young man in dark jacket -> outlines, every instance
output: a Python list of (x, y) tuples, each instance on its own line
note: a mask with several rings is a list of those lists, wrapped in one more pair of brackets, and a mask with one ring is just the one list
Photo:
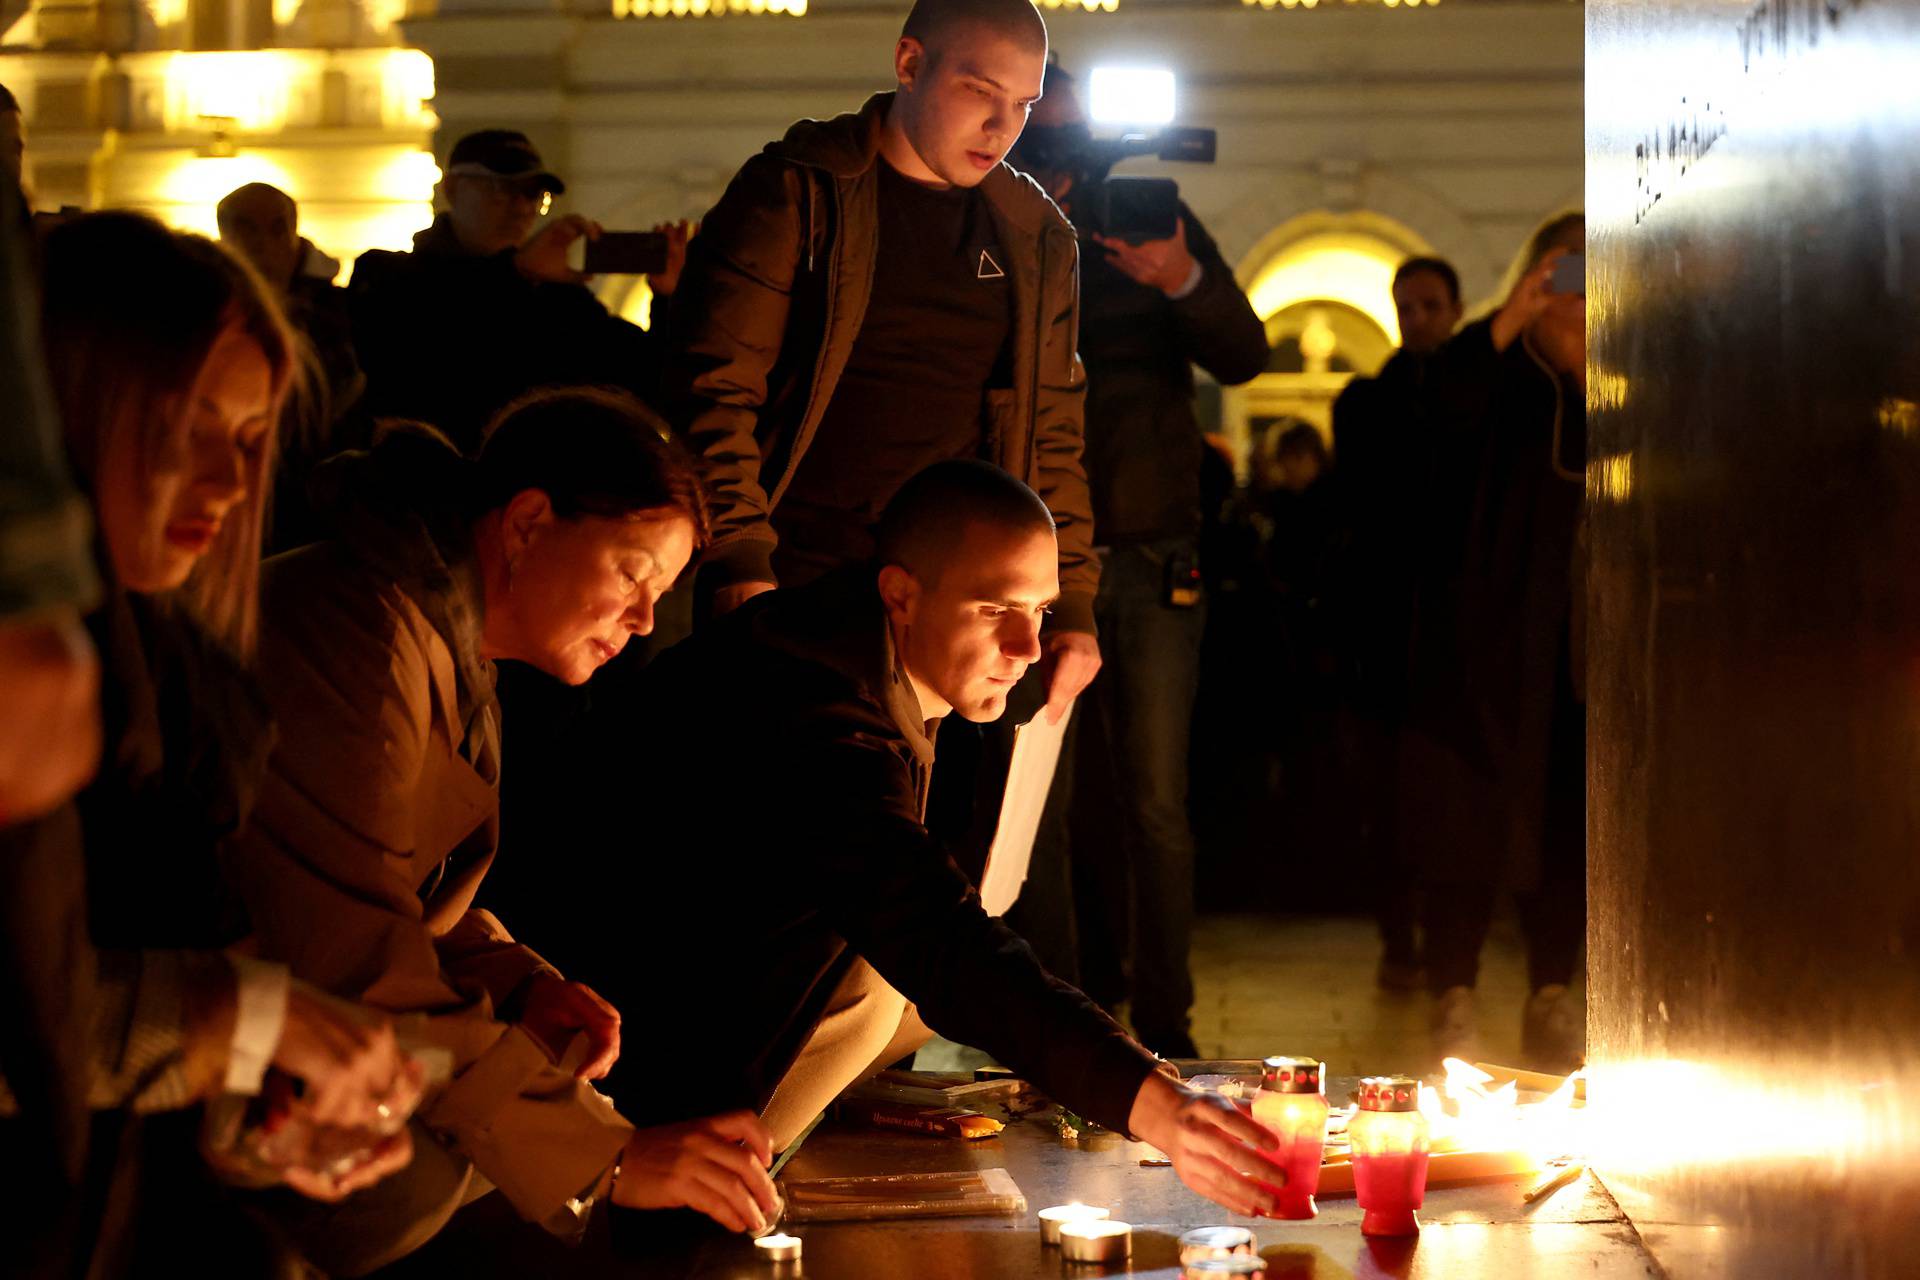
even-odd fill
[(1044, 645), (1048, 706), (1059, 712), (1090, 681), (1100, 665), (1091, 609), (1099, 575), (1081, 452), (1083, 375), (1076, 353), (1077, 249), (1071, 229), (1043, 192), (1002, 162), (1041, 93), (1046, 54), (1045, 24), (1028, 0), (918, 0), (894, 52), (898, 92), (876, 95), (856, 114), (798, 123), (740, 170), (692, 245), (676, 308), (667, 376), (674, 418), (705, 463), (716, 502), (716, 541), (700, 572), (718, 613), (782, 582), (793, 586), (872, 553), (868, 528), (895, 491), (921, 467), (945, 457), (985, 457), (1032, 484), (1059, 522), (1061, 597)]
[[(1090, 927), (1080, 945), (1132, 932), (1131, 1018), (1144, 1043), (1169, 1056), (1195, 1056), (1187, 1025), (1193, 990), (1188, 968), (1195, 850), (1187, 812), (1188, 750), (1205, 612), (1195, 575), (1202, 517), (1200, 487), (1204, 442), (1193, 409), (1195, 362), (1225, 385), (1243, 383), (1263, 370), (1269, 351), (1265, 330), (1214, 243), (1189, 209), (1170, 236), (1137, 244), (1093, 233), (1083, 267), (1080, 351), (1087, 367), (1086, 464), (1102, 573), (1095, 611), (1107, 667), (1077, 730), (1078, 767), (1099, 804), (1118, 796), (1119, 863), (1105, 856), (1093, 867), (1111, 925)], [(1008, 918), (1049, 964), (1078, 975), (1070, 857), (1058, 816), (1065, 801), (1065, 767), (1052, 799), (1056, 817), (1038, 843), (1023, 898)], [(1015, 150), (1015, 162), (1038, 179), (1073, 218), (1079, 169), (1073, 153), (1088, 128), (1070, 75), (1052, 66), (1026, 142)], [(1101, 955), (1089, 965), (1088, 976), (1120, 971), (1120, 957)], [(1122, 997), (1119, 990), (1095, 990), (1106, 1001)]]
[[(656, 660), (637, 726), (604, 742), (597, 790), (625, 795), (638, 779), (671, 803), (651, 807), (659, 837), (637, 847), (634, 866), (602, 863), (604, 889), (581, 903), (570, 938), (549, 940), (569, 962), (586, 966), (633, 1027), (654, 1027), (687, 1052), (641, 1052), (622, 1057), (607, 1087), (647, 1124), (680, 1121), (719, 1105), (765, 1110), (777, 1092), (801, 1088), (810, 1100), (777, 1148), (859, 1075), (885, 1064), (817, 1052), (823, 1021), (849, 1012), (834, 1006), (848, 972), (870, 967), (944, 1034), (986, 1048), (1068, 1107), (1164, 1149), (1189, 1187), (1243, 1213), (1270, 1204), (1274, 1174), (1258, 1155), (1266, 1134), (1223, 1098), (1189, 1091), (1079, 992), (1048, 975), (1017, 935), (986, 915), (971, 884), (932, 842), (921, 822), (938, 727), (950, 713), (980, 723), (1002, 715), (1010, 691), (1041, 652), (1041, 619), (1059, 594), (1054, 523), (1035, 493), (989, 463), (954, 459), (911, 479), (881, 518), (876, 559), (755, 600)], [(892, 1039), (902, 1013), (899, 1002), (871, 1001), (892, 1023), (869, 1027), (869, 1057)]]

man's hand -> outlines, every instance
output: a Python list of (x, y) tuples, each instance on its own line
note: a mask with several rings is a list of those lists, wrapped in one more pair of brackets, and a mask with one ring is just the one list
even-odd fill
[(711, 608), (713, 617), (717, 618), (731, 612), (759, 594), (775, 589), (777, 584), (763, 581), (751, 581), (731, 584), (717, 589), (713, 595)]
[(1095, 234), (1091, 237), (1105, 252), (1109, 262), (1134, 281), (1160, 290), (1169, 295), (1181, 289), (1190, 278), (1195, 262), (1187, 246), (1183, 219), (1177, 219), (1174, 233), (1170, 238), (1134, 245), (1120, 239)]
[(1129, 1128), (1136, 1137), (1157, 1147), (1170, 1158), (1181, 1180), (1193, 1191), (1238, 1214), (1264, 1217), (1278, 1210), (1277, 1187), (1285, 1183), (1284, 1171), (1261, 1153), (1278, 1149), (1278, 1142), (1269, 1131), (1235, 1103), (1219, 1095), (1194, 1090), (1156, 1071), (1143, 1083), (1130, 1111)]
[(547, 972), (534, 977), (529, 984), (519, 1024), (557, 1060), (561, 1059), (574, 1035), (584, 1033), (589, 1041), (589, 1058), (576, 1069), (575, 1076), (586, 1081), (605, 1077), (619, 1057), (621, 1016), (613, 1006), (582, 983), (567, 981)]
[(693, 1208), (732, 1231), (758, 1233), (778, 1212), (779, 1199), (767, 1170), (772, 1158), (770, 1134), (753, 1112), (739, 1111), (692, 1121), (637, 1130), (627, 1144), (611, 1193), (614, 1204), (633, 1209)]
[(1049, 725), (1057, 725), (1075, 698), (1085, 690), (1101, 669), (1102, 659), (1096, 636), (1082, 632), (1057, 632), (1047, 636), (1041, 665), (1048, 692), (1047, 702), (1043, 710)]
[(1546, 311), (1556, 297), (1551, 287), (1551, 279), (1555, 266), (1569, 252), (1565, 249), (1554, 249), (1546, 254), (1521, 280), (1500, 310), (1493, 318), (1490, 335), (1495, 349), (1503, 352), (1537, 319)]
[(85, 629), (73, 611), (67, 609), (35, 621), (0, 622), (0, 705), (7, 707), (0, 730), (0, 825), (39, 817), (65, 802), (87, 782), (98, 762), (102, 744), (98, 661)]
[(595, 240), (602, 234), (601, 225), (577, 214), (570, 214), (552, 221), (535, 233), (515, 254), (515, 263), (521, 273), (529, 279), (538, 282), (563, 283), (585, 283), (588, 277), (585, 273), (574, 270), (566, 262), (571, 245), (583, 238)]
[(646, 277), (650, 291), (656, 299), (670, 298), (675, 292), (686, 261), (688, 243), (692, 235), (697, 234), (698, 226), (683, 219), (676, 223), (665, 223), (654, 226), (653, 231), (667, 237), (667, 265), (663, 271), (650, 274)]

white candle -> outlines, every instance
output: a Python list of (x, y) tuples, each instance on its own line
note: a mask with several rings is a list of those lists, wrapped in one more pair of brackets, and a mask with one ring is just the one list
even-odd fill
[(1180, 1237), (1180, 1261), (1183, 1266), (1191, 1266), (1198, 1262), (1251, 1254), (1254, 1250), (1255, 1238), (1251, 1230), (1235, 1227), (1207, 1227), (1189, 1231)]
[(1110, 1211), (1102, 1207), (1074, 1203), (1067, 1205), (1045, 1208), (1038, 1212), (1043, 1245), (1056, 1246), (1061, 1242), (1060, 1229), (1067, 1223), (1103, 1220), (1110, 1216)]
[(1060, 1227), (1060, 1243), (1064, 1260), (1080, 1262), (1107, 1262), (1123, 1260), (1131, 1256), (1131, 1224), (1118, 1221), (1091, 1220), (1065, 1223)]
[(802, 1240), (798, 1237), (778, 1233), (757, 1238), (754, 1242), (755, 1246), (760, 1252), (763, 1260), (778, 1262), (799, 1261), (802, 1255)]

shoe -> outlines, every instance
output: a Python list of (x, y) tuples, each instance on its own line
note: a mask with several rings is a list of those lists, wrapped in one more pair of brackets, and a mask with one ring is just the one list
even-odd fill
[(1383, 958), (1378, 968), (1376, 978), (1377, 986), (1383, 991), (1395, 994), (1412, 994), (1424, 990), (1426, 985), (1426, 974), (1423, 966), (1416, 961), (1399, 961)]
[(1472, 1063), (1480, 1058), (1474, 988), (1464, 986), (1450, 987), (1435, 999), (1430, 1026), (1436, 1063), (1450, 1057)]
[(1562, 984), (1550, 984), (1534, 991), (1524, 1008), (1521, 1040), (1522, 1054), (1530, 1068), (1554, 1074), (1569, 1074), (1584, 1064), (1586, 1053), (1585, 1029), (1581, 1010), (1568, 987)]

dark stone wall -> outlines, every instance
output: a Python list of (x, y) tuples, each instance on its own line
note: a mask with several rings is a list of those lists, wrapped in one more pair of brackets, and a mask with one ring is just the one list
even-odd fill
[(1688, 0), (1588, 0), (1590, 470), (1590, 1022), (1594, 1159), (1672, 1276), (1831, 1277), (1920, 1275), (1920, 91), (1920, 4), (1890, 0), (1733, 4)]

